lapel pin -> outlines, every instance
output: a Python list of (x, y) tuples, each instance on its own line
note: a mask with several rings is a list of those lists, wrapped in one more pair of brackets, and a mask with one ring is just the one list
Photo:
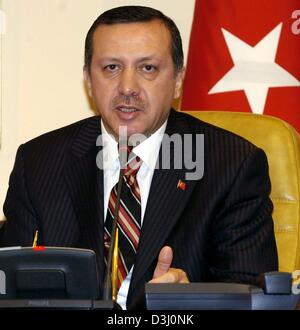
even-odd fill
[(177, 189), (180, 189), (184, 191), (186, 190), (186, 183), (181, 180), (179, 180), (177, 185)]

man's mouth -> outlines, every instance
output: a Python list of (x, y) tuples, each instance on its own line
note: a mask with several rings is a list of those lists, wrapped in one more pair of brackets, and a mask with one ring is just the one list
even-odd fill
[(118, 105), (117, 110), (122, 112), (125, 113), (131, 113), (139, 111), (139, 109), (134, 107), (129, 107), (119, 106)]

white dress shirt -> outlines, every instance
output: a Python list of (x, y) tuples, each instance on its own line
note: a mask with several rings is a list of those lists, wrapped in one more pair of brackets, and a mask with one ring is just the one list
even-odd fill
[[(166, 128), (167, 122), (166, 120), (163, 125), (153, 134), (133, 149), (133, 153), (142, 159), (142, 164), (137, 175), (137, 179), (141, 194), (141, 223), (142, 225), (145, 212), (152, 179), (162, 140)], [(103, 150), (104, 196), (104, 219), (106, 219), (109, 198), (112, 188), (117, 184), (119, 176), (120, 166), (118, 155), (118, 143), (112, 135), (108, 134), (101, 120)], [(126, 309), (126, 302), (131, 278), (133, 269), (133, 265), (118, 291), (117, 302), (123, 309)]]

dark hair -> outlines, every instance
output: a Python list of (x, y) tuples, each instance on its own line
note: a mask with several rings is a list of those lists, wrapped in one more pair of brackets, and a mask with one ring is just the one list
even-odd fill
[(85, 41), (85, 68), (90, 70), (93, 52), (93, 35), (96, 29), (99, 25), (106, 24), (108, 25), (122, 23), (145, 22), (157, 19), (164, 23), (171, 35), (171, 53), (176, 73), (183, 68), (183, 57), (182, 42), (179, 30), (173, 20), (166, 16), (158, 10), (149, 7), (139, 6), (122, 6), (120, 7), (114, 8), (104, 12), (94, 21), (87, 34)]

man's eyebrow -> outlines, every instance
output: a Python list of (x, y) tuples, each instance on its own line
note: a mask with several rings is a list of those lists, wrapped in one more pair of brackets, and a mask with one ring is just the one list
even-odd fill
[(120, 61), (121, 59), (122, 58), (114, 57), (100, 57), (99, 60), (102, 61)]
[[(150, 55), (143, 56), (141, 57), (137, 57), (135, 60), (135, 62), (139, 63), (140, 62), (150, 61), (152, 60), (161, 61), (161, 58), (158, 56), (154, 54), (150, 54)], [(114, 56), (106, 56), (102, 57), (98, 57), (100, 58), (96, 61), (99, 62), (120, 62), (124, 60), (122, 56), (118, 57)]]
[(160, 58), (156, 55), (148, 55), (150, 56), (145, 56), (138, 59), (138, 61), (142, 62), (143, 61), (156, 60), (160, 60)]

